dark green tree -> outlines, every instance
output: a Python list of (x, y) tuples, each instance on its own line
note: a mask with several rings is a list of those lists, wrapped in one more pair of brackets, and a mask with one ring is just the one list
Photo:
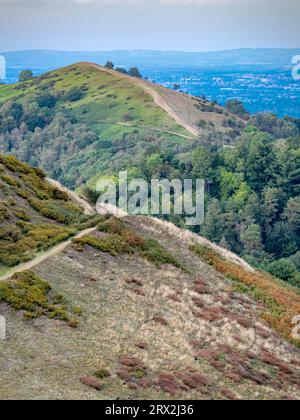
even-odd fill
[(125, 68), (121, 67), (116, 67), (115, 70), (116, 71), (123, 74), (128, 74), (128, 72)]
[(57, 100), (55, 96), (49, 93), (45, 93), (38, 96), (37, 101), (38, 105), (42, 108), (46, 107), (49, 108), (54, 108), (57, 102)]
[(112, 70), (115, 68), (113, 67), (115, 67), (113, 62), (111, 61), (107, 61), (105, 65), (105, 68)]
[(132, 67), (128, 72), (129, 75), (133, 77), (140, 78), (142, 78), (142, 76), (138, 68), (136, 67)]
[(248, 153), (245, 164), (246, 180), (250, 186), (254, 191), (259, 192), (274, 181), (278, 172), (278, 164), (276, 157), (272, 140), (268, 135), (261, 133), (255, 135), (252, 141), (249, 145)]
[(296, 272), (296, 266), (290, 261), (286, 259), (281, 259), (277, 261), (275, 261), (268, 266), (268, 271), (273, 275), (285, 281), (291, 281), (293, 278)]
[(243, 244), (244, 248), (244, 255), (254, 257), (258, 261), (262, 260), (264, 256), (264, 251), (262, 242), (262, 238), (261, 227), (256, 224), (250, 224), (245, 230), (241, 232), (241, 240)]
[(21, 71), (21, 72), (19, 76), (19, 82), (24, 82), (29, 80), (33, 78), (33, 72), (30, 70), (25, 70)]
[(208, 206), (204, 222), (201, 228), (201, 234), (203, 235), (212, 241), (217, 243), (221, 242), (223, 230), (222, 217), (222, 209), (220, 203), (217, 199), (212, 199)]
[(246, 110), (242, 102), (238, 100), (233, 99), (228, 101), (225, 106), (228, 111), (242, 118), (247, 117), (249, 117), (249, 113)]

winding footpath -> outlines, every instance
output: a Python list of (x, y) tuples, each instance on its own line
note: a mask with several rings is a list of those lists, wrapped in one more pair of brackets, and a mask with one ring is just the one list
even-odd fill
[(157, 89), (157, 86), (150, 82), (120, 73), (116, 73), (116, 71), (108, 69), (96, 64), (86, 63), (86, 64), (99, 70), (99, 71), (114, 75), (127, 80), (132, 84), (141, 88), (148, 94), (152, 97), (156, 105), (163, 109), (175, 122), (186, 130), (194, 136), (199, 136), (199, 130), (179, 115), (167, 102)]
[(80, 232), (80, 233), (48, 250), (43, 253), (44, 254), (39, 255), (30, 261), (16, 266), (10, 270), (0, 277), (0, 282), (8, 280), (15, 274), (29, 270), (30, 270), (44, 261), (53, 256), (63, 251), (72, 244), (72, 240), (81, 238), (95, 231), (96, 231), (97, 227), (93, 227)]
[[(14, 267), (10, 270), (6, 272), (1, 276), (0, 274), (0, 282), (3, 281), (9, 280), (14, 274), (30, 270), (44, 261), (53, 256), (65, 250), (69, 246), (71, 245), (74, 239), (78, 239), (90, 234), (97, 230), (96, 226), (91, 228), (84, 230), (80, 232), (76, 235), (65, 241), (51, 248), (27, 262)], [(96, 213), (95, 209), (90, 205), (87, 200), (81, 197), (76, 193), (61, 185), (59, 182), (49, 178), (45, 179), (52, 185), (62, 191), (67, 193), (71, 199), (83, 208), (86, 215), (92, 215)]]
[(191, 140), (193, 139), (194, 138), (183, 134), (177, 133), (173, 131), (165, 130), (157, 128), (146, 126), (134, 124), (122, 122), (113, 122), (113, 123), (106, 121), (102, 120), (98, 120), (99, 123), (103, 124), (121, 126), (130, 127), (134, 128), (138, 128), (151, 131), (156, 132), (167, 134), (190, 140)]

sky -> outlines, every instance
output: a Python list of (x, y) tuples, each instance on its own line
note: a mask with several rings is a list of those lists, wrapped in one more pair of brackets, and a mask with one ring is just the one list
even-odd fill
[(76, 50), (88, 51), (134, 49), (204, 51), (211, 51), (242, 48), (300, 48), (300, 0), (294, 0), (0, 0), (0, 51), (33, 49)]

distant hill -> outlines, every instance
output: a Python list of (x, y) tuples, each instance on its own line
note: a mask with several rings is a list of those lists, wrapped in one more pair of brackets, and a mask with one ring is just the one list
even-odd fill
[(207, 52), (203, 53), (193, 52), (167, 51), (110, 51), (88, 52), (71, 52), (42, 50), (7, 52), (3, 53), (7, 60), (7, 83), (15, 83), (18, 78), (20, 71), (29, 68), (37, 75), (81, 61), (88, 61), (103, 65), (108, 60), (112, 60), (116, 66), (128, 68), (138, 66), (142, 72), (143, 76), (171, 88), (175, 85), (180, 85), (180, 89), (189, 94), (200, 97), (204, 95), (211, 101), (217, 101), (223, 105), (232, 98), (240, 99), (251, 113), (266, 111), (272, 112), (281, 117), (287, 115), (300, 118), (300, 86), (292, 79), (292, 57), (300, 54), (300, 49), (239, 49), (241, 50)]
[[(14, 127), (20, 131), (20, 137), (14, 140), (4, 134), (0, 144), (4, 152), (12, 152), (21, 159), (29, 162), (33, 165), (44, 167), (52, 177), (70, 186), (78, 185), (89, 180), (99, 173), (106, 173), (110, 175), (118, 169), (135, 166), (139, 152), (133, 156), (128, 148), (130, 143), (142, 151), (144, 144), (157, 143), (172, 147), (188, 145), (190, 148), (200, 135), (207, 135), (211, 132), (220, 133), (213, 138), (225, 144), (230, 144), (244, 126), (243, 121), (216, 104), (159, 86), (144, 80), (136, 78), (90, 63), (78, 63), (40, 76), (26, 82), (13, 85), (0, 86), (0, 105), (2, 104), (2, 120), (3, 132), (12, 132)], [(37, 127), (41, 128), (34, 135), (38, 137), (33, 143), (30, 133)], [(17, 106), (22, 115), (17, 118), (13, 108)], [(21, 129), (22, 121), (27, 127), (27, 132)], [(135, 161), (130, 165), (130, 158)], [(12, 105), (13, 101), (20, 105)], [(14, 119), (13, 125), (10, 117)]]

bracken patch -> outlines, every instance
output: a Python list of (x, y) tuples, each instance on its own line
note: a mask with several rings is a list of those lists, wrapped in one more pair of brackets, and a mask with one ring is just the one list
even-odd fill
[(217, 271), (238, 284), (245, 285), (247, 292), (256, 300), (264, 305), (265, 311), (262, 315), (263, 319), (284, 338), (288, 340), (300, 348), (300, 340), (295, 340), (291, 335), (293, 330), (292, 321), (295, 316), (299, 315), (300, 311), (300, 296), (289, 288), (284, 286), (281, 282), (274, 279), (269, 275), (259, 272), (252, 273), (237, 265), (224, 259), (211, 249), (201, 246), (192, 246), (191, 249), (200, 257), (214, 267)]

